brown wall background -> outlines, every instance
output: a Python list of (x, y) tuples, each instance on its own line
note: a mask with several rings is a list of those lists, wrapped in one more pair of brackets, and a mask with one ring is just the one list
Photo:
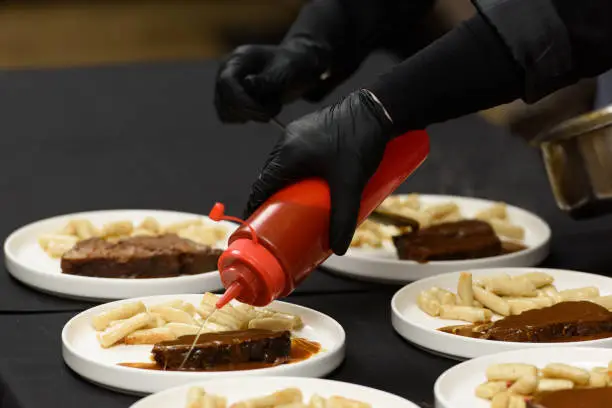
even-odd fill
[[(135, 62), (209, 58), (216, 58), (242, 43), (263, 42), (274, 43), (280, 40), (306, 0), (49, 0), (0, 0), (0, 69), (49, 68), (100, 65)], [(584, 82), (555, 94), (538, 104), (530, 106), (517, 102), (483, 112), (486, 118), (495, 123), (509, 126), (528, 139), (541, 130), (562, 120), (591, 110), (595, 87), (593, 80)], [(476, 12), (468, 0), (437, 0), (432, 13), (423, 19), (419, 28), (425, 44)]]
[(29, 68), (97, 65), (121, 62), (187, 59), (219, 56), (237, 44), (247, 41), (276, 41), (295, 17), (303, 0), (209, 0), (205, 1), (185, 0), (137, 0), (119, 1), (104, 0), (72, 1), (14, 0), (0, 2), (0, 68)]
[[(168, 60), (217, 57), (239, 44), (253, 42), (278, 42), (306, 0), (78, 0), (0, 0), (0, 68), (58, 67), (92, 65), (138, 61)], [(433, 12), (424, 17), (417, 30), (427, 43), (474, 12), (469, 0), (437, 0)]]

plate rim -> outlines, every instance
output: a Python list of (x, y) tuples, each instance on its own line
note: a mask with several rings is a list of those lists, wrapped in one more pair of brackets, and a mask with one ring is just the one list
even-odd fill
[[(448, 275), (455, 275), (465, 271), (464, 270), (440, 274), (414, 282), (408, 284), (396, 291), (391, 300), (391, 308), (392, 314), (391, 319), (399, 319), (403, 324), (408, 325), (413, 329), (424, 330), (440, 339), (444, 339), (457, 338), (453, 334), (442, 332), (427, 328), (416, 327), (416, 325), (408, 321), (399, 310), (397, 303), (399, 298), (408, 290), (410, 286), (417, 284), (425, 284), (429, 281), (434, 281)], [(517, 267), (501, 267), (497, 268), (489, 268), (469, 269), (469, 272), (481, 272), (488, 271), (492, 273), (514, 272), (519, 273), (552, 271), (601, 278), (606, 279), (610, 279), (612, 289), (612, 278), (602, 275), (586, 272), (570, 270), (549, 268)], [(498, 352), (511, 352), (522, 349), (553, 348), (589, 348), (590, 345), (599, 345), (611, 342), (611, 338), (600, 339), (569, 343), (567, 346), (562, 346), (557, 343), (532, 343), (527, 347), (520, 347), (526, 343), (502, 342), (494, 342), (500, 344), (501, 347), (512, 345), (521, 344), (516, 349), (503, 351)], [(475, 346), (484, 344), (491, 345), (492, 341), (488, 340), (472, 338), (463, 338), (462, 340)], [(392, 324), (396, 332), (403, 338), (413, 344), (413, 342), (409, 340), (399, 333), (398, 329)], [(474, 358), (479, 358), (499, 353), (492, 353)], [(464, 359), (465, 357), (454, 354), (452, 356)]]
[[(65, 353), (66, 351), (89, 364), (105, 369), (115, 369), (125, 373), (134, 373), (136, 369), (122, 366), (104, 363), (78, 352), (68, 339), (68, 332), (77, 320), (85, 318), (84, 314), (94, 314), (97, 310), (101, 310), (112, 307), (111, 305), (139, 301), (155, 301), (156, 298), (161, 302), (169, 298), (179, 298), (189, 296), (195, 296), (202, 297), (203, 294), (188, 293), (179, 295), (167, 295), (149, 296), (118, 300), (94, 306), (80, 312), (67, 321), (61, 330), (62, 358), (66, 360)], [(299, 365), (301, 367), (310, 366), (317, 363), (321, 359), (326, 357), (330, 358), (339, 352), (341, 356), (340, 363), (344, 360), (345, 356), (346, 338), (346, 332), (340, 323), (332, 317), (317, 310), (304, 306), (278, 300), (265, 307), (272, 307), (276, 304), (288, 305), (288, 307), (300, 310), (306, 310), (331, 323), (335, 332), (339, 333), (338, 343), (334, 348), (327, 350), (325, 354), (321, 354), (319, 358), (314, 359), (312, 358), (292, 364), (291, 366)], [(171, 375), (176, 377), (185, 378), (188, 376), (196, 374), (202, 375), (202, 372), (184, 372), (172, 371)], [(147, 370), (147, 374), (159, 378), (163, 378), (168, 374), (164, 371)], [(261, 372), (280, 367), (285, 368), (288, 366), (276, 366), (244, 371), (247, 372)], [(219, 378), (237, 376), (233, 371), (226, 373), (222, 373)], [(79, 376), (84, 377), (80, 373)]]
[[(339, 384), (346, 385), (364, 390), (373, 391), (401, 401), (402, 402), (412, 404), (415, 408), (419, 408), (415, 403), (396, 394), (376, 388), (354, 383), (324, 378), (303, 377), (285, 376), (269, 376), (261, 376), (249, 378), (249, 380), (257, 379), (257, 381), (265, 382), (266, 381), (277, 381), (298, 382), (302, 381), (311, 382), (320, 382), (324, 384)], [(218, 379), (204, 380), (200, 380), (166, 389), (150, 395), (139, 400), (133, 404), (128, 408), (140, 408), (145, 407), (146, 400), (153, 400), (163, 394), (170, 394), (178, 392), (182, 389), (186, 391), (191, 387), (204, 386), (208, 382), (225, 382), (246, 381), (246, 378), (234, 377), (227, 377)], [(300, 388), (299, 384), (296, 388)]]
[[(542, 350), (531, 348), (520, 348), (520, 349), (505, 351), (481, 356), (461, 362), (444, 371), (436, 380), (433, 387), (434, 398), (436, 404), (436, 408), (449, 408), (452, 407), (451, 402), (442, 397), (440, 389), (442, 381), (454, 371), (459, 369), (463, 366), (472, 364), (476, 364), (483, 360), (493, 360), (498, 358), (502, 358), (506, 355), (514, 355), (524, 353), (530, 353), (540, 351)], [(577, 346), (579, 347), (549, 347), (548, 350), (552, 353), (556, 352), (559, 353), (563, 352), (566, 353), (571, 350), (578, 351), (582, 353), (610, 352), (612, 356), (612, 349), (607, 348), (585, 347)], [(443, 405), (441, 407), (437, 404)]]
[[(530, 254), (549, 244), (552, 235), (552, 231), (549, 224), (541, 217), (535, 213), (525, 209), (503, 201), (496, 201), (483, 198), (463, 196), (438, 194), (417, 194), (422, 197), (429, 198), (456, 200), (464, 200), (478, 202), (482, 204), (494, 204), (499, 202), (503, 202), (507, 208), (513, 211), (517, 211), (534, 218), (544, 229), (543, 241), (539, 244), (517, 252), (499, 255), (491, 257), (475, 259), (439, 261), (432, 261), (422, 264), (415, 261), (409, 260), (378, 258), (374, 258), (357, 254), (348, 253), (344, 256), (361, 259), (377, 263), (400, 265), (425, 266), (446, 266), (459, 265), (464, 262), (475, 263), (479, 263), (494, 260), (510, 260), (522, 256)], [(393, 196), (406, 197), (411, 194), (397, 194)], [(374, 253), (378, 249), (372, 249)]]
[[(109, 213), (130, 212), (134, 213), (141, 212), (162, 213), (201, 218), (210, 219), (208, 216), (199, 214), (170, 210), (148, 209), (111, 209), (109, 210), (102, 210), (88, 211), (54, 216), (29, 223), (15, 230), (5, 239), (3, 247), (5, 257), (14, 264), (20, 267), (40, 276), (46, 276), (50, 275), (57, 279), (56, 274), (43, 272), (19, 262), (18, 257), (11, 251), (11, 245), (15, 245), (13, 242), (23, 233), (41, 223), (45, 222), (58, 221), (64, 218), (73, 217), (85, 217), (88, 215), (104, 215)], [(107, 282), (111, 281), (124, 282), (143, 282), (147, 283), (152, 281), (159, 282), (165, 282), (179, 278), (186, 278), (194, 276), (206, 275), (206, 274), (218, 271), (214, 270), (205, 273), (194, 275), (185, 275), (173, 277), (133, 279), (91, 277), (75, 275), (61, 274), (59, 275), (70, 281), (79, 282), (86, 280), (91, 282), (102, 281)], [(238, 227), (238, 224), (228, 221), (221, 221), (225, 224), (231, 224)], [(12, 273), (9, 269), (9, 273), (17, 279), (20, 279)]]

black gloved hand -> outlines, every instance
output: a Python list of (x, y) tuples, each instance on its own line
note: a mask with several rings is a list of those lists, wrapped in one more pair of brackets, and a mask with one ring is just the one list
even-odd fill
[(353, 93), (338, 103), (303, 117), (289, 124), (283, 137), (275, 146), (257, 180), (253, 185), (246, 212), (246, 217), (273, 194), (284, 187), (304, 178), (317, 177), (325, 179), (329, 185), (331, 198), (330, 231), (330, 246), (334, 253), (341, 255), (347, 251), (356, 227), (362, 192), (369, 179), (377, 169), (384, 153), (386, 145), (391, 138), (392, 124), (384, 109), (370, 92), (362, 90)]
[(326, 70), (329, 51), (322, 45), (303, 39), (294, 39), (279, 46), (259, 45), (248, 45), (239, 47), (222, 63), (217, 76), (214, 102), (219, 118), (226, 123), (243, 123), (249, 121), (266, 122), (279, 113), (283, 104), (290, 102), (300, 97), (311, 88), (321, 81), (321, 76)]

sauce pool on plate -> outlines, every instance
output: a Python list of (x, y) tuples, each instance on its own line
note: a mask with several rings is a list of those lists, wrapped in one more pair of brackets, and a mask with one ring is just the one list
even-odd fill
[(444, 332), (465, 337), (498, 341), (536, 343), (578, 342), (612, 337), (612, 312), (597, 304), (587, 301), (567, 301), (545, 308), (529, 310), (518, 315), (509, 316), (495, 322), (443, 327), (437, 330)]
[(279, 365), (295, 363), (306, 360), (321, 351), (321, 344), (301, 338), (293, 338), (291, 341), (291, 350), (289, 358), (284, 361), (271, 363), (263, 362), (252, 362), (240, 363), (224, 364), (205, 369), (197, 370), (171, 370), (165, 369), (155, 362), (134, 362), (118, 363), (119, 366), (142, 369), (165, 371), (219, 372), (226, 371), (242, 371), (273, 367)]

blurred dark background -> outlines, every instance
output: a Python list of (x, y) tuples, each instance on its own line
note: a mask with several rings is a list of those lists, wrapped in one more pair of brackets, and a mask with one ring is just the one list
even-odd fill
[[(79, 66), (145, 61), (205, 58), (214, 58), (243, 43), (261, 42), (278, 43), (306, 0), (138, 0), (117, 1), (107, 0), (72, 1), (62, 0), (13, 0), (0, 2), (0, 68), (29, 68)], [(407, 39), (416, 43), (435, 37), (474, 12), (469, 0), (436, 0), (434, 11), (414, 30), (419, 33), (419, 40)]]
[(204, 58), (214, 58), (245, 41), (269, 42), (278, 41), (296, 15), (303, 1), (299, 0), (218, 0), (196, 1), (183, 0), (131, 1), (93, 0), (83, 1), (53, 0), (14, 0), (0, 2), (0, 68), (34, 68), (82, 66), (131, 62)]
[[(175, 61), (180, 60), (217, 59), (238, 45), (246, 43), (278, 43), (306, 0), (80, 0), (0, 0), (0, 70), (58, 68), (126, 64), (137, 62)], [(585, 81), (542, 102), (530, 107), (518, 102), (483, 112), (483, 116), (492, 123), (504, 126), (509, 125), (514, 132), (529, 138), (536, 133), (561, 121), (592, 109), (595, 97), (596, 81)], [(406, 40), (417, 50), (474, 13), (470, 0), (436, 0), (432, 12), (415, 27), (414, 36)]]

